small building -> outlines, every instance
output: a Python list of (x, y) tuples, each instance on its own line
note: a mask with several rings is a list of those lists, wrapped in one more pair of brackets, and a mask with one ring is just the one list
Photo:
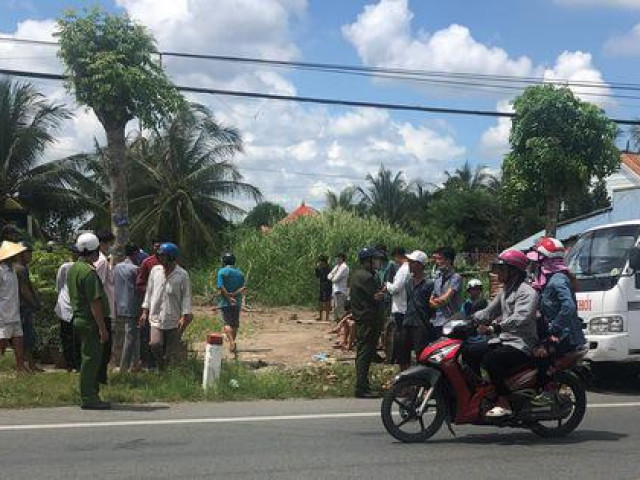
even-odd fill
[(278, 223), (289, 223), (298, 219), (302, 217), (306, 217), (315, 216), (320, 214), (320, 212), (312, 207), (306, 205), (304, 201), (302, 201), (301, 205), (288, 214), (285, 218), (279, 221)]
[[(569, 245), (579, 235), (589, 229), (606, 224), (632, 220), (640, 219), (640, 185), (620, 188), (613, 190), (611, 206), (559, 223), (557, 230), (556, 237), (560, 240)], [(537, 240), (545, 235), (545, 231), (541, 230), (511, 247), (520, 250), (527, 250), (533, 246)]]
[[(625, 151), (621, 152), (621, 161), (620, 170), (606, 178), (607, 190), (611, 200), (611, 206), (568, 220), (559, 223), (557, 230), (556, 237), (570, 246), (572, 240), (585, 231), (591, 228), (617, 222), (640, 219), (640, 153)], [(511, 247), (521, 250), (527, 250), (533, 246), (537, 240), (545, 235), (545, 231), (541, 230)]]

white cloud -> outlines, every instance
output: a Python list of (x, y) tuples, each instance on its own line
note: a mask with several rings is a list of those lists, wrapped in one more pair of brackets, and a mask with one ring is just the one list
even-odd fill
[[(411, 28), (412, 13), (406, 0), (381, 0), (375, 4), (365, 6), (354, 23), (342, 27), (343, 35), (354, 47), (364, 64), (372, 66), (389, 67), (447, 72), (534, 77), (546, 80), (560, 80), (576, 82), (604, 82), (602, 74), (593, 64), (591, 53), (578, 51), (573, 52), (565, 51), (556, 59), (553, 67), (536, 66), (528, 56), (513, 57), (503, 48), (486, 45), (475, 39), (467, 27), (455, 24), (432, 33), (421, 31), (414, 34)], [(586, 94), (590, 93), (607, 94), (606, 84), (604, 89), (571, 86), (574, 92), (588, 101), (604, 104), (605, 98)], [(463, 92), (459, 87), (456, 92)]]
[(509, 75), (527, 75), (532, 69), (531, 61), (527, 57), (511, 58), (506, 51), (498, 47), (487, 46), (475, 40), (467, 27), (455, 24), (431, 34), (421, 31), (416, 38), (411, 33), (411, 22), (413, 15), (409, 9), (407, 0), (381, 0), (378, 4), (366, 6), (355, 22), (342, 28), (343, 35), (356, 49), (363, 62), (368, 65), (416, 69)]
[(634, 26), (630, 31), (624, 34), (612, 36), (612, 37), (608, 39), (604, 46), (605, 53), (614, 56), (636, 56), (640, 55), (640, 23)]
[[(511, 124), (511, 119), (507, 117), (499, 117), (495, 126), (491, 127), (484, 132), (481, 137), (479, 150), (481, 155), (486, 158), (494, 159), (503, 157), (510, 150), (509, 139)], [(513, 107), (511, 103), (505, 99), (497, 103), (497, 112), (513, 112)]]
[(603, 87), (583, 86), (572, 85), (571, 89), (580, 99), (604, 106), (613, 101), (601, 95), (606, 95), (611, 94), (611, 90), (605, 82), (600, 71), (594, 67), (592, 54), (586, 52), (578, 51), (573, 52), (565, 51), (559, 55), (553, 68), (545, 69), (543, 76), (545, 81), (566, 81), (578, 84), (599, 84)]
[(376, 129), (383, 125), (389, 121), (389, 115), (387, 111), (368, 108), (363, 108), (350, 111), (334, 119), (328, 129), (331, 134), (342, 137), (357, 137), (374, 133)]
[(611, 7), (616, 8), (640, 9), (640, 0), (555, 0), (555, 3), (563, 6), (574, 7), (602, 7), (607, 8)]

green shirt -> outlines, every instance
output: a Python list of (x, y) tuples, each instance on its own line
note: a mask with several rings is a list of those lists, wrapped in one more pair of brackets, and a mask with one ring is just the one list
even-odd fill
[(73, 318), (81, 318), (87, 320), (93, 319), (93, 315), (91, 311), (91, 302), (98, 299), (101, 299), (104, 318), (110, 316), (109, 303), (103, 285), (94, 268), (83, 260), (79, 260), (70, 267), (68, 274), (68, 286), (71, 306), (73, 314)]
[(376, 281), (373, 275), (367, 270), (360, 268), (353, 273), (350, 280), (350, 300), (351, 310), (357, 322), (369, 322), (381, 320), (383, 315), (383, 308), (379, 301), (374, 298), (379, 289)]

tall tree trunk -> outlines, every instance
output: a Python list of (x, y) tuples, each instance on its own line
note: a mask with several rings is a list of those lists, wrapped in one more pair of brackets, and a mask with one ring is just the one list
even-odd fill
[(546, 196), (546, 217), (545, 224), (546, 236), (555, 237), (557, 233), (558, 221), (560, 210), (561, 200), (559, 194), (553, 193)]
[(126, 151), (125, 124), (105, 125), (107, 141), (106, 169), (109, 176), (111, 203), (111, 220), (112, 230), (115, 236), (116, 260), (120, 261), (124, 256), (124, 248), (130, 237), (130, 230), (128, 210), (128, 169)]

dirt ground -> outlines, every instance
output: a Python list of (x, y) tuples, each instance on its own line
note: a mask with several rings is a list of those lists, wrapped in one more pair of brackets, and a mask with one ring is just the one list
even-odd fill
[[(281, 308), (257, 307), (248, 312), (243, 311), (241, 315), (240, 333), (238, 341), (238, 359), (244, 362), (260, 363), (265, 362), (269, 365), (297, 366), (317, 363), (353, 360), (355, 356), (353, 351), (344, 351), (333, 348), (337, 336), (328, 332), (335, 326), (324, 321), (316, 321), (317, 312), (301, 307), (285, 307)], [(225, 342), (225, 357), (230, 358), (228, 347)], [(203, 309), (202, 313), (211, 314), (211, 309)], [(203, 343), (199, 348), (204, 349)]]

